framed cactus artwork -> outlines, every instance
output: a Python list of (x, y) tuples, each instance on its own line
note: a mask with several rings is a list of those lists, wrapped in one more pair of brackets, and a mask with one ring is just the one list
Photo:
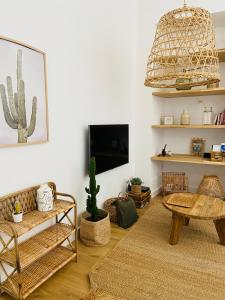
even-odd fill
[(0, 37), (0, 147), (43, 143), (48, 141), (48, 120), (47, 97), (46, 70), (46, 56), (44, 52), (22, 43), (5, 37)]

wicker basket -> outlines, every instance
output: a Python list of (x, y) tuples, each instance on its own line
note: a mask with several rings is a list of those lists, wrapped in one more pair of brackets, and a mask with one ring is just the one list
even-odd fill
[(106, 215), (106, 217), (105, 218), (101, 220), (96, 222), (88, 221), (87, 218), (90, 215), (86, 212), (84, 212), (81, 216), (80, 234), (80, 238), (85, 245), (94, 247), (97, 246), (103, 246), (107, 244), (110, 240), (111, 234), (111, 227), (108, 213), (103, 211)]
[(185, 174), (184, 172), (162, 172), (162, 194), (164, 195), (168, 194), (177, 193), (188, 192), (188, 178)]
[(105, 201), (104, 206), (104, 210), (108, 212), (109, 214), (110, 221), (114, 223), (117, 223), (117, 213), (116, 202), (117, 200), (121, 200), (122, 201), (127, 200), (128, 196), (127, 194), (120, 193), (118, 196), (118, 197), (109, 198), (109, 199)]
[(209, 176), (204, 176), (198, 188), (197, 193), (200, 194), (210, 195), (216, 197), (224, 199), (225, 197), (225, 192), (223, 187), (217, 175), (211, 175)]

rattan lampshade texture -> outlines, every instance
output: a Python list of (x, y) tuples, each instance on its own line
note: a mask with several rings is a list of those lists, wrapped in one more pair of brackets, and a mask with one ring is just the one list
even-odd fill
[(186, 6), (173, 10), (165, 14), (160, 20), (157, 26), (156, 34), (147, 65), (147, 72), (145, 82), (146, 86), (162, 88), (175, 88), (184, 86), (187, 87), (201, 86), (219, 82), (220, 80), (218, 52), (216, 48), (214, 27), (212, 17), (209, 11), (201, 8)]

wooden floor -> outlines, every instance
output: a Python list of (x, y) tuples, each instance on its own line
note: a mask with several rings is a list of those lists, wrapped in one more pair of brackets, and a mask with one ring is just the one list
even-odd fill
[[(90, 288), (89, 282), (88, 275), (92, 267), (96, 262), (104, 257), (122, 238), (126, 236), (130, 229), (124, 229), (112, 223), (112, 234), (110, 243), (106, 246), (102, 247), (85, 247), (79, 240), (78, 247), (78, 263), (72, 262), (59, 271), (45, 283), (42, 285), (27, 298), (29, 300), (61, 300), (65, 299), (68, 300), (75, 300), (80, 299), (86, 294), (87, 294)], [(9, 296), (5, 294), (0, 297), (1, 300), (11, 300), (13, 299)], [(138, 209), (139, 216), (143, 215), (149, 206), (142, 209)]]

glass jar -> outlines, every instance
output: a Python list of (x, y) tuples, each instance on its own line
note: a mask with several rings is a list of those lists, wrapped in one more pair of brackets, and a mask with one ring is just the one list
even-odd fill
[(186, 111), (188, 110), (183, 110), (183, 113), (181, 115), (181, 123), (180, 121), (181, 125), (190, 125), (190, 116), (188, 112)]
[(203, 125), (212, 125), (213, 112), (212, 107), (204, 107), (203, 118)]

